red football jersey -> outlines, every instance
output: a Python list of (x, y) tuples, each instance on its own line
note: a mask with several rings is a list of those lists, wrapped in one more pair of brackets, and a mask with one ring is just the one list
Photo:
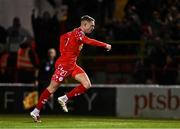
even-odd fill
[(66, 33), (60, 37), (60, 49), (61, 56), (57, 59), (55, 67), (56, 67), (60, 64), (68, 65), (73, 66), (76, 64), (77, 57), (78, 57), (81, 50), (83, 46), (83, 44), (88, 44), (90, 45), (103, 47), (105, 48), (107, 44), (96, 40), (94, 39), (88, 38), (85, 34), (81, 29), (82, 28), (75, 28), (74, 30), (67, 33)]

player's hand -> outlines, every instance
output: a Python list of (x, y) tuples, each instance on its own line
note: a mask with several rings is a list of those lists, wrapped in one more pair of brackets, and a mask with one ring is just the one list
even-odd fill
[(112, 45), (108, 44), (106, 46), (107, 51), (110, 51), (111, 50), (111, 46)]

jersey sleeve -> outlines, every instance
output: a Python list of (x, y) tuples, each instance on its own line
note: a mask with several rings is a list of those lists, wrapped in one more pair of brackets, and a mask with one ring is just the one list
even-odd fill
[(81, 40), (83, 43), (94, 46), (104, 47), (105, 48), (107, 44), (103, 42), (93, 39), (89, 38), (86, 36), (84, 36)]
[(103, 42), (93, 39), (89, 38), (86, 36), (85, 35), (82, 31), (77, 31), (75, 36), (76, 38), (76, 40), (83, 42), (85, 44), (91, 45), (94, 46), (104, 47), (105, 48), (107, 44)]

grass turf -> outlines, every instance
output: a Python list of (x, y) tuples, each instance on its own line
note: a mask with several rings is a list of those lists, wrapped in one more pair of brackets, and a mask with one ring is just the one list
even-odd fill
[(64, 128), (62, 129), (69, 128), (80, 128), (85, 129), (104, 128), (108, 129), (117, 128), (180, 128), (180, 120), (157, 120), (143, 119), (123, 119), (115, 117), (103, 117), (97, 116), (99, 117), (89, 116), (70, 116), (64, 115), (66, 116), (60, 115), (42, 115), (41, 117), (42, 123), (34, 123), (29, 115), (25, 115), (0, 115), (0, 129), (5, 128), (15, 128), (28, 129), (32, 129), (36, 128), (37, 129), (41, 128), (43, 129)]

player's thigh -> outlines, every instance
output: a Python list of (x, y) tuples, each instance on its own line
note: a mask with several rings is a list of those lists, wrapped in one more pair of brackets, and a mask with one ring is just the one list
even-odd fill
[(58, 65), (58, 66), (55, 70), (53, 75), (52, 76), (51, 80), (52, 84), (57, 84), (55, 83), (60, 84), (64, 81), (65, 78), (71, 74), (72, 70), (68, 69), (70, 68), (62, 65)]
[(89, 88), (91, 87), (91, 83), (89, 78), (85, 71), (79, 66), (77, 65), (73, 71), (72, 73), (72, 77), (76, 78), (74, 79), (80, 82), (84, 87)]

